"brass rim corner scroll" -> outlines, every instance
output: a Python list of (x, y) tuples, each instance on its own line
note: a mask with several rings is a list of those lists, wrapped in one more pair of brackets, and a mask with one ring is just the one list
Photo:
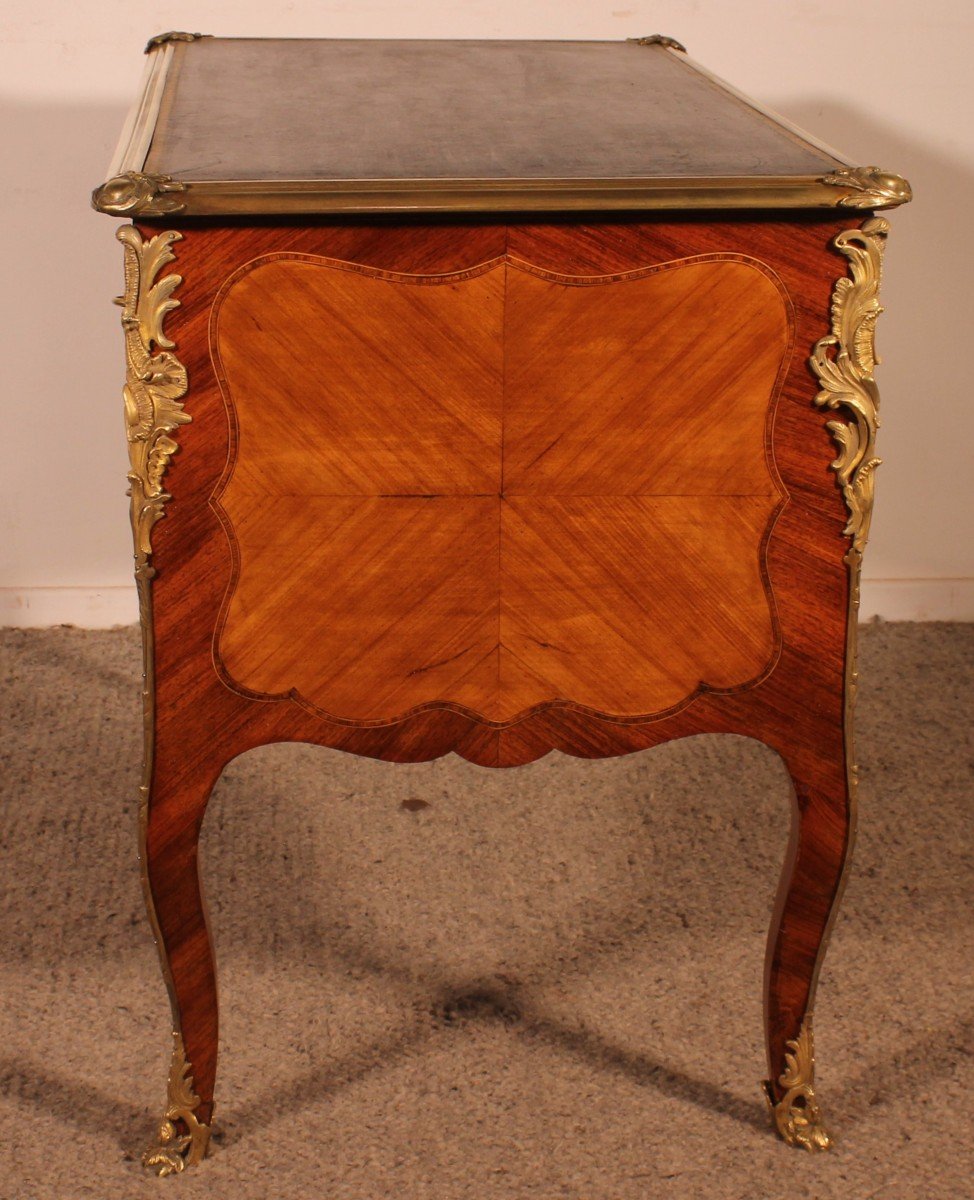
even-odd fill
[(882, 209), (895, 207), (912, 201), (912, 189), (908, 181), (898, 175), (883, 171), (877, 166), (840, 168), (822, 178), (825, 184), (845, 189), (845, 193), (836, 200), (837, 206), (858, 209)]
[[(154, 642), (151, 581), (156, 572), (152, 564), (151, 532), (170, 497), (162, 485), (169, 460), (179, 447), (171, 434), (192, 419), (183, 409), (182, 399), (188, 390), (187, 370), (174, 354), (175, 344), (164, 333), (165, 318), (180, 303), (172, 294), (182, 280), (178, 274), (158, 275), (176, 257), (171, 246), (183, 236), (175, 231), (162, 232), (145, 241), (135, 226), (124, 226), (115, 234), (124, 247), (124, 294), (115, 301), (121, 305), (126, 354), (126, 379), (123, 395), (130, 463), (128, 478), (143, 653), (143, 711), (144, 753), (139, 812), (139, 846), (145, 903), (173, 1008), (174, 1042), (166, 1116), (159, 1129), (159, 1142), (144, 1155), (144, 1164), (166, 1176), (202, 1159), (210, 1131), (193, 1115), (200, 1102), (194, 1091), (179, 1028), (171, 976), (146, 872), (146, 838), (154, 746)], [(188, 1132), (181, 1133), (175, 1122), (179, 1120)]]
[(174, 42), (192, 42), (214, 36), (200, 33), (192, 33), (180, 31), (167, 31), (149, 39), (143, 51), (147, 54), (158, 48)]
[(814, 1058), (812, 1017), (809, 1012), (802, 1025), (798, 1038), (786, 1042), (785, 1069), (778, 1080), (785, 1093), (776, 1104), (768, 1091), (777, 1131), (786, 1143), (812, 1152), (826, 1150), (832, 1145), (832, 1139), (824, 1125), (819, 1105), (814, 1090)]
[[(201, 1101), (194, 1089), (193, 1082), (180, 1033), (174, 1032), (168, 1091), (168, 1104), (165, 1116), (159, 1127), (156, 1143), (145, 1152), (142, 1162), (145, 1167), (154, 1170), (161, 1177), (182, 1172), (186, 1167), (198, 1164), (204, 1158), (210, 1135), (210, 1127), (200, 1122), (194, 1114)], [(175, 1122), (180, 1122), (189, 1131), (182, 1134)]]
[(98, 211), (116, 216), (164, 216), (182, 211), (186, 204), (180, 194), (185, 192), (185, 184), (166, 175), (147, 174), (137, 171), (128, 171), (113, 177), (92, 192), (92, 206)]
[(677, 40), (666, 35), (655, 34), (649, 36), (633, 38), (628, 38), (627, 41), (644, 46), (657, 45), (686, 54), (687, 50), (685, 46)]

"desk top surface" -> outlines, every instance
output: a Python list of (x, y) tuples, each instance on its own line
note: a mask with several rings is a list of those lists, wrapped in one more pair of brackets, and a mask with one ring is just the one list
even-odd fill
[(152, 40), (144, 88), (123, 135), (109, 183), (95, 193), (95, 207), (121, 215), (389, 211), (460, 211), (728, 207), (835, 207), (844, 193), (867, 191), (839, 155), (767, 112), (692, 62), (671, 38), (623, 42), (274, 39), (231, 39), (169, 34)]

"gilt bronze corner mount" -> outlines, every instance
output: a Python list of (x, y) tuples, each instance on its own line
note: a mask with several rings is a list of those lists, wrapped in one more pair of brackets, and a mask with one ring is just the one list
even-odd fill
[(687, 50), (685, 46), (677, 40), (666, 35), (655, 34), (649, 36), (633, 38), (628, 38), (627, 41), (640, 45), (660, 45), (665, 48), (674, 50), (686, 54)]
[(875, 326), (882, 309), (879, 298), (884, 250), (890, 226), (884, 218), (872, 217), (857, 229), (845, 230), (835, 238), (834, 245), (849, 261), (850, 275), (837, 280), (832, 295), (830, 334), (816, 342), (808, 364), (822, 387), (814, 399), (817, 405), (839, 411), (850, 420), (829, 420), (828, 427), (840, 450), (833, 464), (850, 515), (844, 532), (852, 537), (852, 549), (861, 555), (868, 538), (874, 498), (874, 473), (880, 462), (875, 453), (879, 399), (873, 371), (878, 361), (875, 348)]
[(158, 48), (174, 42), (192, 42), (214, 36), (197, 32), (193, 33), (178, 31), (167, 31), (149, 39), (145, 47), (144, 53), (148, 54)]
[(183, 210), (185, 203), (180, 194), (185, 191), (185, 184), (166, 175), (149, 174), (137, 171), (128, 171), (110, 178), (92, 192), (92, 205), (97, 211), (116, 216), (159, 216), (177, 213)]
[(898, 175), (883, 171), (877, 166), (839, 168), (822, 178), (825, 184), (843, 189), (843, 193), (836, 201), (837, 206), (858, 209), (888, 209), (910, 202), (912, 198), (912, 188), (907, 180)]
[(183, 235), (174, 231), (163, 232), (145, 241), (135, 226), (123, 226), (116, 235), (125, 247), (125, 294), (117, 300), (123, 309), (122, 322), (125, 337), (127, 368), (124, 400), (131, 468), (129, 474), (137, 578), (144, 574), (151, 578), (151, 528), (163, 515), (168, 496), (162, 483), (170, 459), (179, 446), (170, 435), (192, 419), (183, 410), (182, 400), (189, 384), (186, 369), (173, 353), (174, 343), (164, 334), (164, 319), (180, 302), (171, 295), (182, 281), (178, 274), (157, 275), (175, 256), (170, 246)]

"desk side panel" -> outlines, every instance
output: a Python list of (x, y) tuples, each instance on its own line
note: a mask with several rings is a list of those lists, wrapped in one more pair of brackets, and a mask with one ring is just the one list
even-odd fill
[[(452, 751), (484, 765), (517, 765), (554, 750), (592, 758), (626, 753), (688, 734), (715, 730), (751, 734), (778, 746), (791, 743), (794, 713), (804, 709), (803, 727), (814, 742), (816, 723), (841, 723), (847, 595), (845, 508), (830, 467), (835, 451), (822, 414), (814, 405), (815, 385), (804, 355), (827, 328), (831, 287), (843, 264), (829, 243), (851, 221), (726, 219), (714, 220), (515, 223), (509, 226), (475, 221), (412, 222), (351, 220), (318, 225), (185, 223), (178, 251), (182, 307), (170, 315), (168, 329), (190, 374), (186, 409), (191, 415), (166, 476), (172, 499), (154, 533), (157, 721), (176, 725), (187, 756), (230, 758), (255, 745), (284, 739), (314, 742), (393, 761), (421, 761)], [(767, 545), (765, 564), (778, 630), (774, 669), (737, 692), (703, 688), (676, 711), (614, 719), (571, 704), (542, 708), (501, 729), (447, 704), (395, 720), (358, 726), (327, 719), (288, 695), (275, 699), (245, 697), (225, 685), (214, 660), (214, 635), (233, 571), (233, 551), (212, 500), (230, 459), (232, 433), (211, 354), (209, 326), (215, 299), (231, 273), (258, 257), (277, 254), (310, 255), (355, 262), (377, 271), (441, 275), (508, 255), (555, 275), (612, 275), (699, 255), (740, 255), (759, 260), (783, 284), (793, 315), (795, 342), (768, 439), (773, 470), (786, 497)]]
[(231, 463), (212, 500), (224, 523), (236, 564), (214, 650), (228, 686), (266, 700), (290, 696), (328, 720), (391, 725), (418, 708), (456, 706), (483, 723), (511, 726), (542, 706), (565, 706), (632, 720), (685, 704), (703, 689), (731, 691), (751, 685), (770, 669), (780, 648), (764, 558), (773, 524), (787, 496), (774, 472), (769, 443), (775, 405), (792, 349), (792, 313), (779, 282), (751, 259), (697, 255), (610, 276), (552, 274), (509, 256), (451, 275), (380, 275), (358, 263), (306, 256), (257, 258), (232, 277), (214, 306), (210, 341), (232, 429)]

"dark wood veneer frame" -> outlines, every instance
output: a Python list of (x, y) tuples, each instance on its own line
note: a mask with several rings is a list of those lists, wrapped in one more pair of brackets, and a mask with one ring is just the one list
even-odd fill
[[(165, 481), (172, 498), (153, 533), (155, 741), (147, 821), (145, 866), (178, 1021), (200, 1104), (196, 1116), (207, 1124), (211, 1119), (217, 1050), (216, 972), (198, 878), (198, 839), (209, 793), (227, 762), (248, 749), (275, 741), (308, 741), (394, 762), (426, 761), (452, 751), (485, 766), (515, 766), (556, 750), (586, 759), (624, 754), (697, 733), (726, 732), (758, 738), (780, 754), (794, 783), (793, 828), (771, 927), (765, 985), (769, 1079), (778, 1098), (787, 1040), (797, 1038), (806, 1014), (854, 831), (845, 728), (848, 591), (846, 508), (833, 471), (834, 445), (813, 399), (817, 390), (805, 354), (828, 331), (831, 291), (847, 263), (830, 245), (837, 232), (859, 224), (859, 217), (711, 215), (705, 217), (487, 221), (443, 218), (236, 222), (168, 219), (139, 223), (145, 237), (167, 228), (182, 232), (175, 267), (184, 280), (166, 327), (191, 380), (185, 406), (193, 421), (182, 429)], [(210, 354), (208, 326), (213, 300), (229, 274), (252, 258), (282, 252), (310, 253), (416, 273), (441, 273), (507, 253), (562, 273), (605, 274), (691, 255), (737, 253), (760, 259), (783, 281), (795, 310), (795, 348), (774, 418), (774, 462), (789, 495), (768, 542), (767, 566), (777, 610), (782, 648), (772, 670), (754, 685), (731, 693), (703, 692), (679, 709), (647, 721), (614, 721), (563, 707), (547, 707), (506, 728), (493, 728), (448, 708), (419, 712), (391, 725), (361, 727), (327, 722), (291, 701), (260, 701), (230, 691), (215, 669), (212, 637), (231, 571), (231, 550), (210, 498), (228, 460), (228, 421)]]

